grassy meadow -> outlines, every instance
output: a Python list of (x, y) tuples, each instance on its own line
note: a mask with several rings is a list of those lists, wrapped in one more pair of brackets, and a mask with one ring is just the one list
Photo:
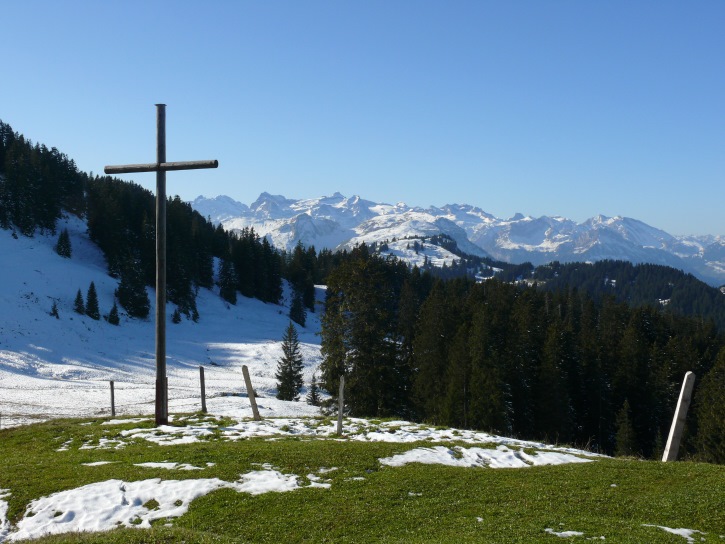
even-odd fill
[[(725, 542), (725, 467), (691, 462), (664, 463), (629, 459), (595, 458), (592, 462), (502, 469), (415, 463), (388, 467), (379, 460), (417, 448), (434, 446), (432, 439), (410, 442), (359, 441), (351, 434), (342, 437), (289, 434), (228, 438), (224, 431), (234, 422), (196, 416), (173, 423), (180, 432), (193, 421), (206, 427), (206, 433), (196, 440), (162, 445), (143, 436), (174, 435), (174, 431), (154, 431), (151, 420), (104, 426), (104, 420), (59, 420), (0, 431), (0, 490), (4, 490), (8, 521), (14, 526), (32, 512), (26, 511), (31, 501), (65, 490), (114, 479), (129, 482), (158, 478), (163, 480), (212, 479), (236, 482), (242, 474), (265, 467), (286, 475), (296, 475), (300, 487), (291, 491), (250, 494), (226, 487), (192, 500), (183, 516), (153, 521), (150, 528), (119, 528), (102, 533), (76, 532), (44, 537), (35, 542), (276, 542), (559, 542), (561, 538), (626, 543), (659, 542), (683, 543), (687, 540), (660, 527), (690, 529), (695, 542)], [(175, 470), (136, 465), (165, 462), (190, 465), (199, 470)], [(467, 447), (471, 444), (451, 440), (434, 444), (450, 447)], [(158, 503), (150, 501), (142, 506), (152, 511)], [(326, 487), (312, 486), (313, 482), (325, 482)], [(536, 451), (539, 446), (521, 447), (526, 450)], [(61, 506), (56, 516), (66, 515)]]

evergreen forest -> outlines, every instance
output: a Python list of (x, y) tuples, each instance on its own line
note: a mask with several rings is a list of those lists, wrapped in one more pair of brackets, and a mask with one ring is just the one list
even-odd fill
[(514, 437), (577, 445), (607, 454), (622, 453), (649, 458), (661, 458), (684, 373), (692, 370), (698, 379), (682, 452), (704, 460), (725, 463), (725, 338), (712, 320), (680, 316), (657, 306), (631, 306), (608, 295), (595, 298), (573, 287), (549, 292), (524, 283), (507, 283), (494, 279), (480, 283), (465, 278), (443, 281), (391, 259), (384, 259), (360, 245), (327, 278), (326, 310), (323, 317), (321, 378), (324, 388), (335, 396), (341, 375), (345, 375), (345, 406), (353, 416), (400, 417), (442, 425), (483, 430)]

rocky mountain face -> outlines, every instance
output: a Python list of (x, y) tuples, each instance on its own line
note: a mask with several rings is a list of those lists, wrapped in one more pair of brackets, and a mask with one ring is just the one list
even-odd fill
[(198, 212), (229, 229), (253, 228), (277, 247), (290, 250), (300, 241), (306, 246), (313, 245), (318, 249), (351, 247), (362, 242), (371, 243), (413, 238), (425, 238), (443, 233), (456, 241), (460, 250), (471, 255), (485, 256), (511, 263), (530, 262), (537, 265), (549, 262), (596, 261), (606, 259), (626, 260), (635, 263), (655, 263), (684, 270), (712, 285), (725, 285), (725, 236), (675, 236), (631, 218), (598, 216), (580, 223), (561, 217), (544, 216), (535, 218), (518, 214), (509, 219), (499, 219), (479, 208), (464, 204), (452, 204), (441, 207), (419, 208), (400, 203), (394, 205), (371, 202), (358, 196), (346, 197), (339, 193), (325, 197), (295, 200), (263, 192), (249, 207), (226, 196), (211, 198), (199, 197), (190, 203)]

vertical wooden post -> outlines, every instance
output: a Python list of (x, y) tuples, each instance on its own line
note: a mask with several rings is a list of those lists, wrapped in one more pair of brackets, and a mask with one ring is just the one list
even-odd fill
[(206, 414), (207, 411), (206, 401), (205, 386), (205, 381), (204, 366), (199, 367), (200, 372), (200, 376), (201, 398), (201, 411)]
[[(166, 254), (166, 171), (159, 168), (156, 172), (156, 372), (156, 425), (168, 425), (168, 389), (166, 385)], [(165, 104), (156, 104), (157, 112), (157, 164), (166, 163), (166, 155)]]
[(662, 460), (664, 462), (675, 461), (677, 458), (680, 444), (685, 424), (687, 413), (690, 403), (695, 380), (695, 374), (688, 371), (685, 375), (672, 424)]
[(255, 421), (260, 421), (261, 419), (257, 406), (255, 396), (247, 366), (243, 364), (242, 369), (243, 373), (246, 387), (253, 413), (253, 417)]
[(114, 382), (112, 379), (110, 382), (111, 408), (111, 416), (114, 417), (116, 416), (115, 405), (115, 399)]
[(338, 398), (338, 409), (337, 432), (338, 436), (342, 435), (342, 425), (344, 406), (344, 375), (341, 375), (340, 380)]

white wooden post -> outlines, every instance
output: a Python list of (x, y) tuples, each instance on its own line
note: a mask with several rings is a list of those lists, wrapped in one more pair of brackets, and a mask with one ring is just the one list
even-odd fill
[(247, 366), (243, 364), (242, 369), (247, 390), (253, 413), (253, 417), (255, 421), (260, 421), (261, 419), (257, 406), (255, 396), (250, 377)]
[(695, 380), (695, 374), (688, 371), (685, 375), (678, 402), (665, 449), (663, 455), (662, 462), (676, 461), (677, 457), (686, 419), (687, 413), (690, 403)]
[(342, 425), (344, 405), (344, 375), (340, 376), (340, 381), (338, 397), (338, 409), (337, 432), (338, 436), (342, 435)]

